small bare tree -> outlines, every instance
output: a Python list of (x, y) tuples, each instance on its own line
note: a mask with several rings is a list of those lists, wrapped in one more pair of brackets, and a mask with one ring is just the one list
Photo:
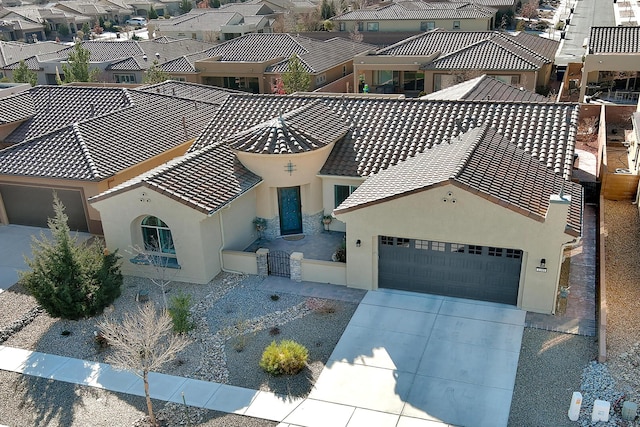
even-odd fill
[(132, 246), (130, 251), (135, 257), (134, 259), (137, 264), (150, 266), (153, 270), (152, 274), (149, 278), (150, 281), (161, 289), (163, 300), (163, 306), (166, 310), (168, 306), (166, 295), (168, 285), (172, 283), (177, 271), (169, 265), (171, 259), (163, 254), (157, 242), (153, 241), (153, 243), (145, 249), (138, 246)]
[(135, 313), (125, 313), (121, 323), (108, 319), (102, 320), (97, 324), (102, 336), (113, 350), (111, 354), (107, 356), (107, 361), (117, 368), (130, 371), (141, 377), (143, 381), (148, 413), (152, 425), (157, 426), (149, 390), (148, 373), (159, 369), (165, 364), (175, 358), (177, 354), (189, 344), (189, 340), (185, 336), (172, 333), (173, 323), (166, 309), (158, 312), (152, 303), (148, 303)]

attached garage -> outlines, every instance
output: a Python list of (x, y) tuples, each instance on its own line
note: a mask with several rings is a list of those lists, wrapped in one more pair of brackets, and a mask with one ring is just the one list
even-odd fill
[(483, 246), (385, 236), (379, 236), (378, 284), (379, 288), (388, 288), (450, 296), (517, 305), (518, 292), (522, 262), (522, 250)]
[(65, 212), (69, 218), (68, 222), (70, 230), (88, 232), (88, 225), (81, 190), (47, 188), (7, 184), (0, 184), (0, 192), (9, 223), (14, 224), (41, 227), (47, 227), (47, 219), (54, 216), (53, 205), (53, 192), (54, 190), (65, 207)]

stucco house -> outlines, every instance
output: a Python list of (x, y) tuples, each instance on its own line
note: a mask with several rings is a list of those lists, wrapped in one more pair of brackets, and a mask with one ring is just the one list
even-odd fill
[(592, 27), (582, 68), (582, 78), (580, 82), (580, 102), (584, 102), (586, 96), (594, 96), (614, 103), (629, 104), (637, 104), (640, 96), (640, 80), (638, 76), (640, 72), (640, 27), (621, 26), (619, 27)]
[(135, 89), (108, 87), (38, 86), (13, 96), (0, 99), (0, 146), (7, 147), (0, 151), (0, 223), (46, 227), (48, 217), (52, 216), (52, 194), (54, 189), (65, 205), (70, 227), (74, 230), (103, 234), (99, 213), (86, 202), (87, 198), (100, 193), (171, 159), (184, 154), (215, 112), (228, 92), (219, 89), (175, 82)]
[(489, 75), (506, 83), (520, 86), (531, 91), (539, 90), (548, 86), (553, 69), (555, 54), (559, 46), (558, 42), (521, 32), (514, 35), (496, 31), (446, 31), (441, 28), (413, 36), (387, 47), (374, 51), (368, 51), (354, 57), (354, 84), (367, 83), (372, 93), (403, 93), (409, 96), (416, 96), (421, 92), (429, 94), (483, 74)]
[[(310, 74), (310, 92), (345, 77), (353, 72), (353, 56), (369, 51), (374, 46), (340, 38), (334, 38), (324, 41), (283, 33), (263, 34), (248, 34), (220, 44), (204, 52), (184, 57), (192, 63), (193, 71), (198, 73), (199, 83), (254, 93), (273, 93), (277, 81), (288, 68), (288, 62), (293, 54), (298, 56), (306, 72)], [(170, 68), (172, 64), (167, 64), (164, 68), (175, 74), (176, 69)], [(188, 65), (181, 61), (178, 65)]]
[[(258, 216), (267, 220), (266, 237), (275, 238), (303, 233), (311, 238), (321, 232), (323, 215), (334, 214), (331, 230), (345, 232), (347, 263), (305, 262), (304, 255), (295, 254), (291, 262), (301, 262), (301, 279), (333, 283), (366, 289), (395, 288), (501, 302), (542, 313), (554, 313), (563, 248), (577, 242), (582, 232), (582, 187), (570, 181), (578, 111), (578, 105), (511, 101), (435, 101), (358, 96), (312, 95), (287, 96), (231, 94), (186, 154), (91, 198), (89, 203), (100, 212), (107, 246), (112, 249), (159, 242), (159, 253), (176, 268), (175, 280), (206, 283), (222, 269), (257, 273), (261, 255), (240, 252), (258, 237), (252, 220)], [(139, 272), (138, 267), (125, 260), (123, 270)]]
[(483, 6), (470, 2), (435, 2), (413, 1), (401, 1), (346, 12), (331, 18), (337, 31), (343, 31), (352, 32), (356, 29), (361, 32), (414, 31), (426, 31), (438, 28), (462, 31), (485, 31), (494, 28), (497, 9)]

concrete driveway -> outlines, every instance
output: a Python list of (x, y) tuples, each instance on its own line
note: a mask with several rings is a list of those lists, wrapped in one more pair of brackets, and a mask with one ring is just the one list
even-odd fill
[(443, 425), (500, 427), (507, 425), (518, 362), (526, 312), (513, 307), (499, 304), (389, 290), (379, 290), (366, 293), (306, 402), (301, 405), (284, 421), (296, 426), (296, 417), (306, 411), (306, 419), (313, 419), (309, 411), (318, 412), (318, 417), (325, 420), (329, 410), (337, 415), (335, 403), (357, 408), (347, 420), (333, 420), (335, 426), (432, 426)]
[[(31, 257), (31, 250), (32, 236), (39, 237), (42, 231), (47, 237), (51, 236), (49, 229), (17, 225), (0, 225), (0, 292), (2, 292), (10, 287), (18, 281), (18, 271), (27, 269), (24, 257)], [(91, 235), (87, 233), (77, 233), (79, 242), (88, 239)]]

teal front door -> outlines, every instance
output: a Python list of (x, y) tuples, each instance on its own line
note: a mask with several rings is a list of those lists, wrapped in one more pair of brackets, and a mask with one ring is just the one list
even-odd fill
[(302, 232), (302, 220), (300, 196), (300, 187), (285, 187), (283, 188), (278, 188), (278, 197), (281, 235), (297, 234)]

